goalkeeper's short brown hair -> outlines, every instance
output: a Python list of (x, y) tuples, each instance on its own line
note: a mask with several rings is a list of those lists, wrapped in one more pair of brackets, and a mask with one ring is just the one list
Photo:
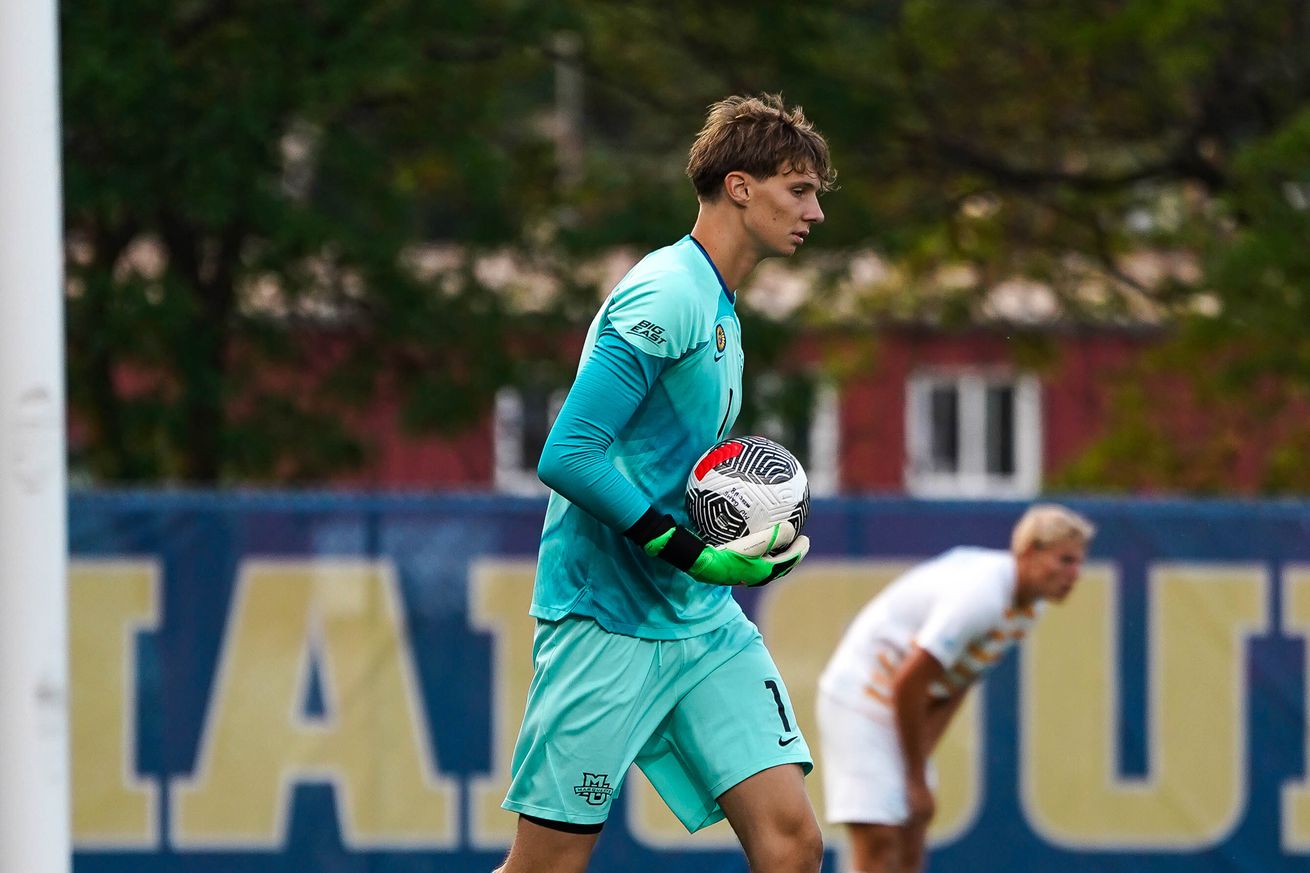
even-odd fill
[(762, 94), (758, 96), (732, 96), (711, 105), (704, 125), (691, 147), (686, 172), (701, 200), (713, 201), (722, 194), (724, 177), (737, 170), (761, 179), (792, 171), (812, 172), (818, 177), (821, 192), (835, 188), (836, 172), (831, 163), (827, 141), (805, 116), (800, 106), (787, 107), (780, 94)]

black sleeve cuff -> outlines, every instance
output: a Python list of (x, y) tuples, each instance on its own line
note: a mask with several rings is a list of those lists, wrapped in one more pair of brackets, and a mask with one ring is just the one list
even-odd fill
[(673, 529), (673, 534), (658, 556), (683, 572), (687, 572), (704, 549), (704, 544), (692, 533), (676, 523), (670, 515), (659, 513), (652, 507), (623, 534), (642, 548), (652, 540)]
[(684, 527), (678, 526), (664, 549), (660, 552), (659, 557), (668, 562), (681, 571), (687, 572), (703, 551), (705, 547), (702, 541)]
[(670, 515), (659, 513), (652, 506), (629, 528), (624, 532), (624, 536), (634, 541), (638, 546), (643, 548), (648, 543), (676, 526), (676, 522)]

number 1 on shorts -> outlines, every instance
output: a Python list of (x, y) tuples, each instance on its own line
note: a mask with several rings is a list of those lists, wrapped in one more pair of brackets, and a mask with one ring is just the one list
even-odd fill
[(772, 693), (778, 709), (778, 713), (782, 723), (784, 733), (791, 733), (791, 728), (786, 713), (780, 690), (777, 684), (774, 680), (764, 680), (764, 684)]

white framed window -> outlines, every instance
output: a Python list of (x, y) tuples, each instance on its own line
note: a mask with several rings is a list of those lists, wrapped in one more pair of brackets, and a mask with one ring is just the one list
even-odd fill
[(536, 495), (547, 493), (546, 486), (540, 482), (536, 471), (550, 428), (561, 408), (566, 394), (564, 389), (554, 390), (532, 385), (501, 388), (497, 393), (495, 400), (493, 446), (494, 459), (494, 486), (496, 490), (513, 494)]
[(732, 429), (733, 436), (759, 435), (774, 439), (792, 451), (805, 469), (812, 496), (829, 496), (837, 493), (839, 488), (839, 395), (835, 384), (820, 375), (810, 372), (784, 374), (769, 372), (753, 376), (745, 388), (749, 398)]
[(1040, 380), (1034, 375), (1009, 370), (924, 370), (912, 374), (907, 387), (906, 422), (907, 447), (905, 483), (910, 495), (932, 498), (1027, 498), (1036, 495), (1041, 488), (1042, 440)]

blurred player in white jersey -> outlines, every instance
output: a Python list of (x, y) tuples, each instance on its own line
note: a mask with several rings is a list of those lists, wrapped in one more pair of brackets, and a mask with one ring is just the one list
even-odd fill
[(1010, 550), (957, 547), (906, 572), (864, 607), (848, 628), (819, 680), (818, 718), (824, 761), (823, 784), (828, 821), (846, 826), (850, 839), (851, 873), (913, 873), (923, 868), (925, 835), (935, 807), (928, 759), (971, 686), (1028, 632), (1049, 601), (1062, 602), (1077, 581), (1095, 527), (1086, 519), (1061, 505), (1045, 504), (1031, 507), (1014, 526)]

